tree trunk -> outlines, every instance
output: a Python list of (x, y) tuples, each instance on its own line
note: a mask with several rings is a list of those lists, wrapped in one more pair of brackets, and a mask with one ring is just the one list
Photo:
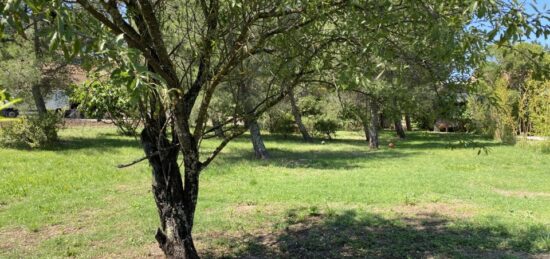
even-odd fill
[(256, 158), (261, 159), (268, 159), (269, 155), (264, 144), (261, 134), (259, 126), (256, 120), (254, 120), (249, 123), (249, 128), (251, 136), (251, 140), (253, 144), (253, 148), (255, 153)]
[(407, 114), (409, 113), (405, 114), (405, 118), (406, 128), (407, 131), (412, 131), (411, 119), (409, 114)]
[(158, 229), (155, 237), (167, 258), (199, 258), (195, 248), (191, 234), (192, 230), (194, 213), (196, 206), (198, 190), (198, 176), (200, 169), (197, 162), (193, 168), (185, 164), (185, 190), (183, 184), (178, 162), (178, 155), (179, 149), (169, 142), (162, 131), (161, 133), (153, 127), (147, 127), (142, 131), (141, 138), (142, 145), (152, 168), (152, 190), (156, 203), (161, 223), (161, 227)]
[(369, 143), (369, 147), (372, 149), (378, 149), (379, 145), (379, 141), (378, 130), (380, 124), (379, 119), (380, 118), (379, 113), (378, 104), (373, 100), (369, 100), (368, 106), (369, 108), (370, 118), (370, 122), (368, 130)]
[(40, 84), (34, 84), (31, 90), (32, 94), (39, 116), (44, 116), (47, 112), (46, 106), (45, 103), (43, 96), (41, 92), (41, 88)]
[(291, 102), (292, 113), (295, 119), (295, 123), (296, 123), (301, 133), (304, 140), (304, 141), (309, 142), (313, 141), (302, 121), (301, 113), (299, 108), (297, 105), (295, 97), (293, 91), (290, 91), (289, 94), (290, 104)]
[[(42, 75), (40, 75), (39, 82), (33, 84), (31, 90), (39, 116), (44, 116), (47, 112), (47, 111), (41, 89), (42, 87)], [(36, 60), (36, 65), (42, 70), (41, 64), (43, 57), (39, 35), (38, 18), (36, 15), (32, 15), (33, 23), (33, 31), (34, 29), (33, 38), (33, 42), (34, 52)]]
[(395, 119), (394, 124), (397, 136), (401, 139), (404, 139), (406, 137), (405, 132), (403, 128), (401, 119), (400, 117), (397, 119)]
[(368, 143), (370, 139), (369, 136), (369, 125), (368, 121), (364, 121), (363, 124), (363, 128), (365, 136), (366, 143), (367, 141)]

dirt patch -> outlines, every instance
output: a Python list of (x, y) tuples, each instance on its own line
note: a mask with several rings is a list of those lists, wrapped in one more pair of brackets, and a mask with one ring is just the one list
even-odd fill
[(519, 191), (512, 191), (499, 189), (495, 189), (494, 191), (499, 194), (503, 196), (510, 197), (529, 198), (549, 197), (550, 197), (550, 193), (543, 192), (539, 192)]
[(8, 251), (12, 250), (24, 252), (28, 252), (32, 250), (43, 242), (52, 238), (59, 236), (81, 232), (82, 228), (60, 225), (53, 225), (34, 230), (30, 230), (26, 228), (18, 227), (1, 229), (0, 232), (0, 250)]
[(418, 217), (423, 218), (430, 217), (438, 215), (453, 218), (458, 218), (460, 219), (469, 218), (475, 215), (475, 210), (473, 206), (466, 204), (462, 202), (450, 203), (445, 203), (440, 202), (436, 203), (427, 203), (411, 205), (404, 205), (391, 208), (390, 211), (394, 212), (400, 215), (408, 217)]
[(271, 215), (281, 211), (284, 205), (274, 204), (257, 204), (253, 202), (249, 202), (247, 203), (240, 203), (233, 206), (228, 207), (228, 212), (232, 215), (238, 215), (239, 217), (243, 217), (243, 215), (250, 215), (259, 213), (263, 215)]
[(164, 254), (157, 243), (149, 243), (138, 249), (124, 251), (120, 253), (113, 253), (109, 254), (99, 257), (100, 258), (106, 258), (104, 259), (111, 258), (146, 258), (163, 259), (165, 258)]

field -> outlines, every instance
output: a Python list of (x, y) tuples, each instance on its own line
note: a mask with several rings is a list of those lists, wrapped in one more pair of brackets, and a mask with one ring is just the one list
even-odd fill
[[(486, 139), (458, 134), (409, 133), (408, 140), (397, 141), (395, 149), (386, 148), (392, 137), (392, 132), (384, 132), (381, 151), (369, 151), (360, 134), (339, 131), (336, 140), (305, 145), (298, 137), (266, 136), (266, 144), (273, 158), (268, 161), (254, 161), (251, 146), (246, 135), (230, 144), (223, 153), (201, 176), (201, 188), (194, 234), (199, 252), (204, 257), (373, 257), (396, 258), (413, 257), (546, 258), (550, 257), (550, 155), (522, 145), (510, 146), (500, 145)], [(150, 171), (146, 162), (124, 169), (116, 169), (117, 164), (129, 162), (143, 155), (135, 138), (118, 136), (112, 127), (72, 127), (61, 131), (62, 144), (47, 150), (0, 149), (0, 258), (25, 257), (85, 257), (122, 258), (163, 256), (154, 239), (159, 217), (150, 190)], [(214, 139), (202, 144), (214, 149)]]

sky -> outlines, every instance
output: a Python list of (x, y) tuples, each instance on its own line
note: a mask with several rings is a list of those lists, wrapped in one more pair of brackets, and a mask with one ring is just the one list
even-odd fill
[[(535, 13), (535, 10), (531, 7), (531, 3), (535, 5), (539, 11), (545, 12), (546, 11), (547, 16), (550, 16), (550, 0), (533, 0), (529, 1), (524, 1), (526, 8), (526, 12), (529, 13)], [(546, 39), (545, 39), (544, 36), (537, 38), (533, 37), (531, 38), (527, 38), (524, 40), (531, 42), (536, 42), (544, 46), (550, 47), (550, 37)], [(545, 20), (544, 22), (543, 20), (543, 25), (550, 26), (550, 22), (549, 20)]]

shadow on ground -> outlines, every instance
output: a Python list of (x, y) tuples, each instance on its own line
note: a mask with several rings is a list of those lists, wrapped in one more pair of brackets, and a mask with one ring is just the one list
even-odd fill
[(360, 215), (353, 209), (337, 215), (324, 215), (313, 213), (304, 218), (297, 217), (295, 212), (290, 211), (287, 221), (287, 227), (282, 230), (275, 230), (271, 233), (248, 234), (237, 237), (219, 236), (201, 237), (200, 239), (216, 239), (221, 240), (209, 247), (202, 248), (204, 258), (345, 258), (494, 258), (548, 258), (550, 253), (528, 253), (536, 249), (536, 241), (548, 234), (548, 228), (529, 228), (528, 232), (511, 234), (504, 226), (474, 226), (470, 224), (457, 222), (437, 214), (420, 214), (413, 217), (389, 218), (376, 214), (368, 214)]
[(379, 151), (371, 151), (367, 148), (363, 150), (335, 151), (326, 150), (318, 151), (296, 151), (287, 149), (271, 148), (268, 151), (270, 155), (270, 160), (259, 161), (254, 159), (254, 153), (252, 150), (243, 148), (233, 148), (231, 153), (223, 154), (220, 158), (230, 163), (238, 163), (244, 161), (254, 161), (260, 166), (273, 166), (289, 168), (302, 168), (325, 169), (350, 169), (362, 167), (359, 163), (362, 163), (373, 160), (396, 159), (411, 156), (417, 154), (417, 152)]

